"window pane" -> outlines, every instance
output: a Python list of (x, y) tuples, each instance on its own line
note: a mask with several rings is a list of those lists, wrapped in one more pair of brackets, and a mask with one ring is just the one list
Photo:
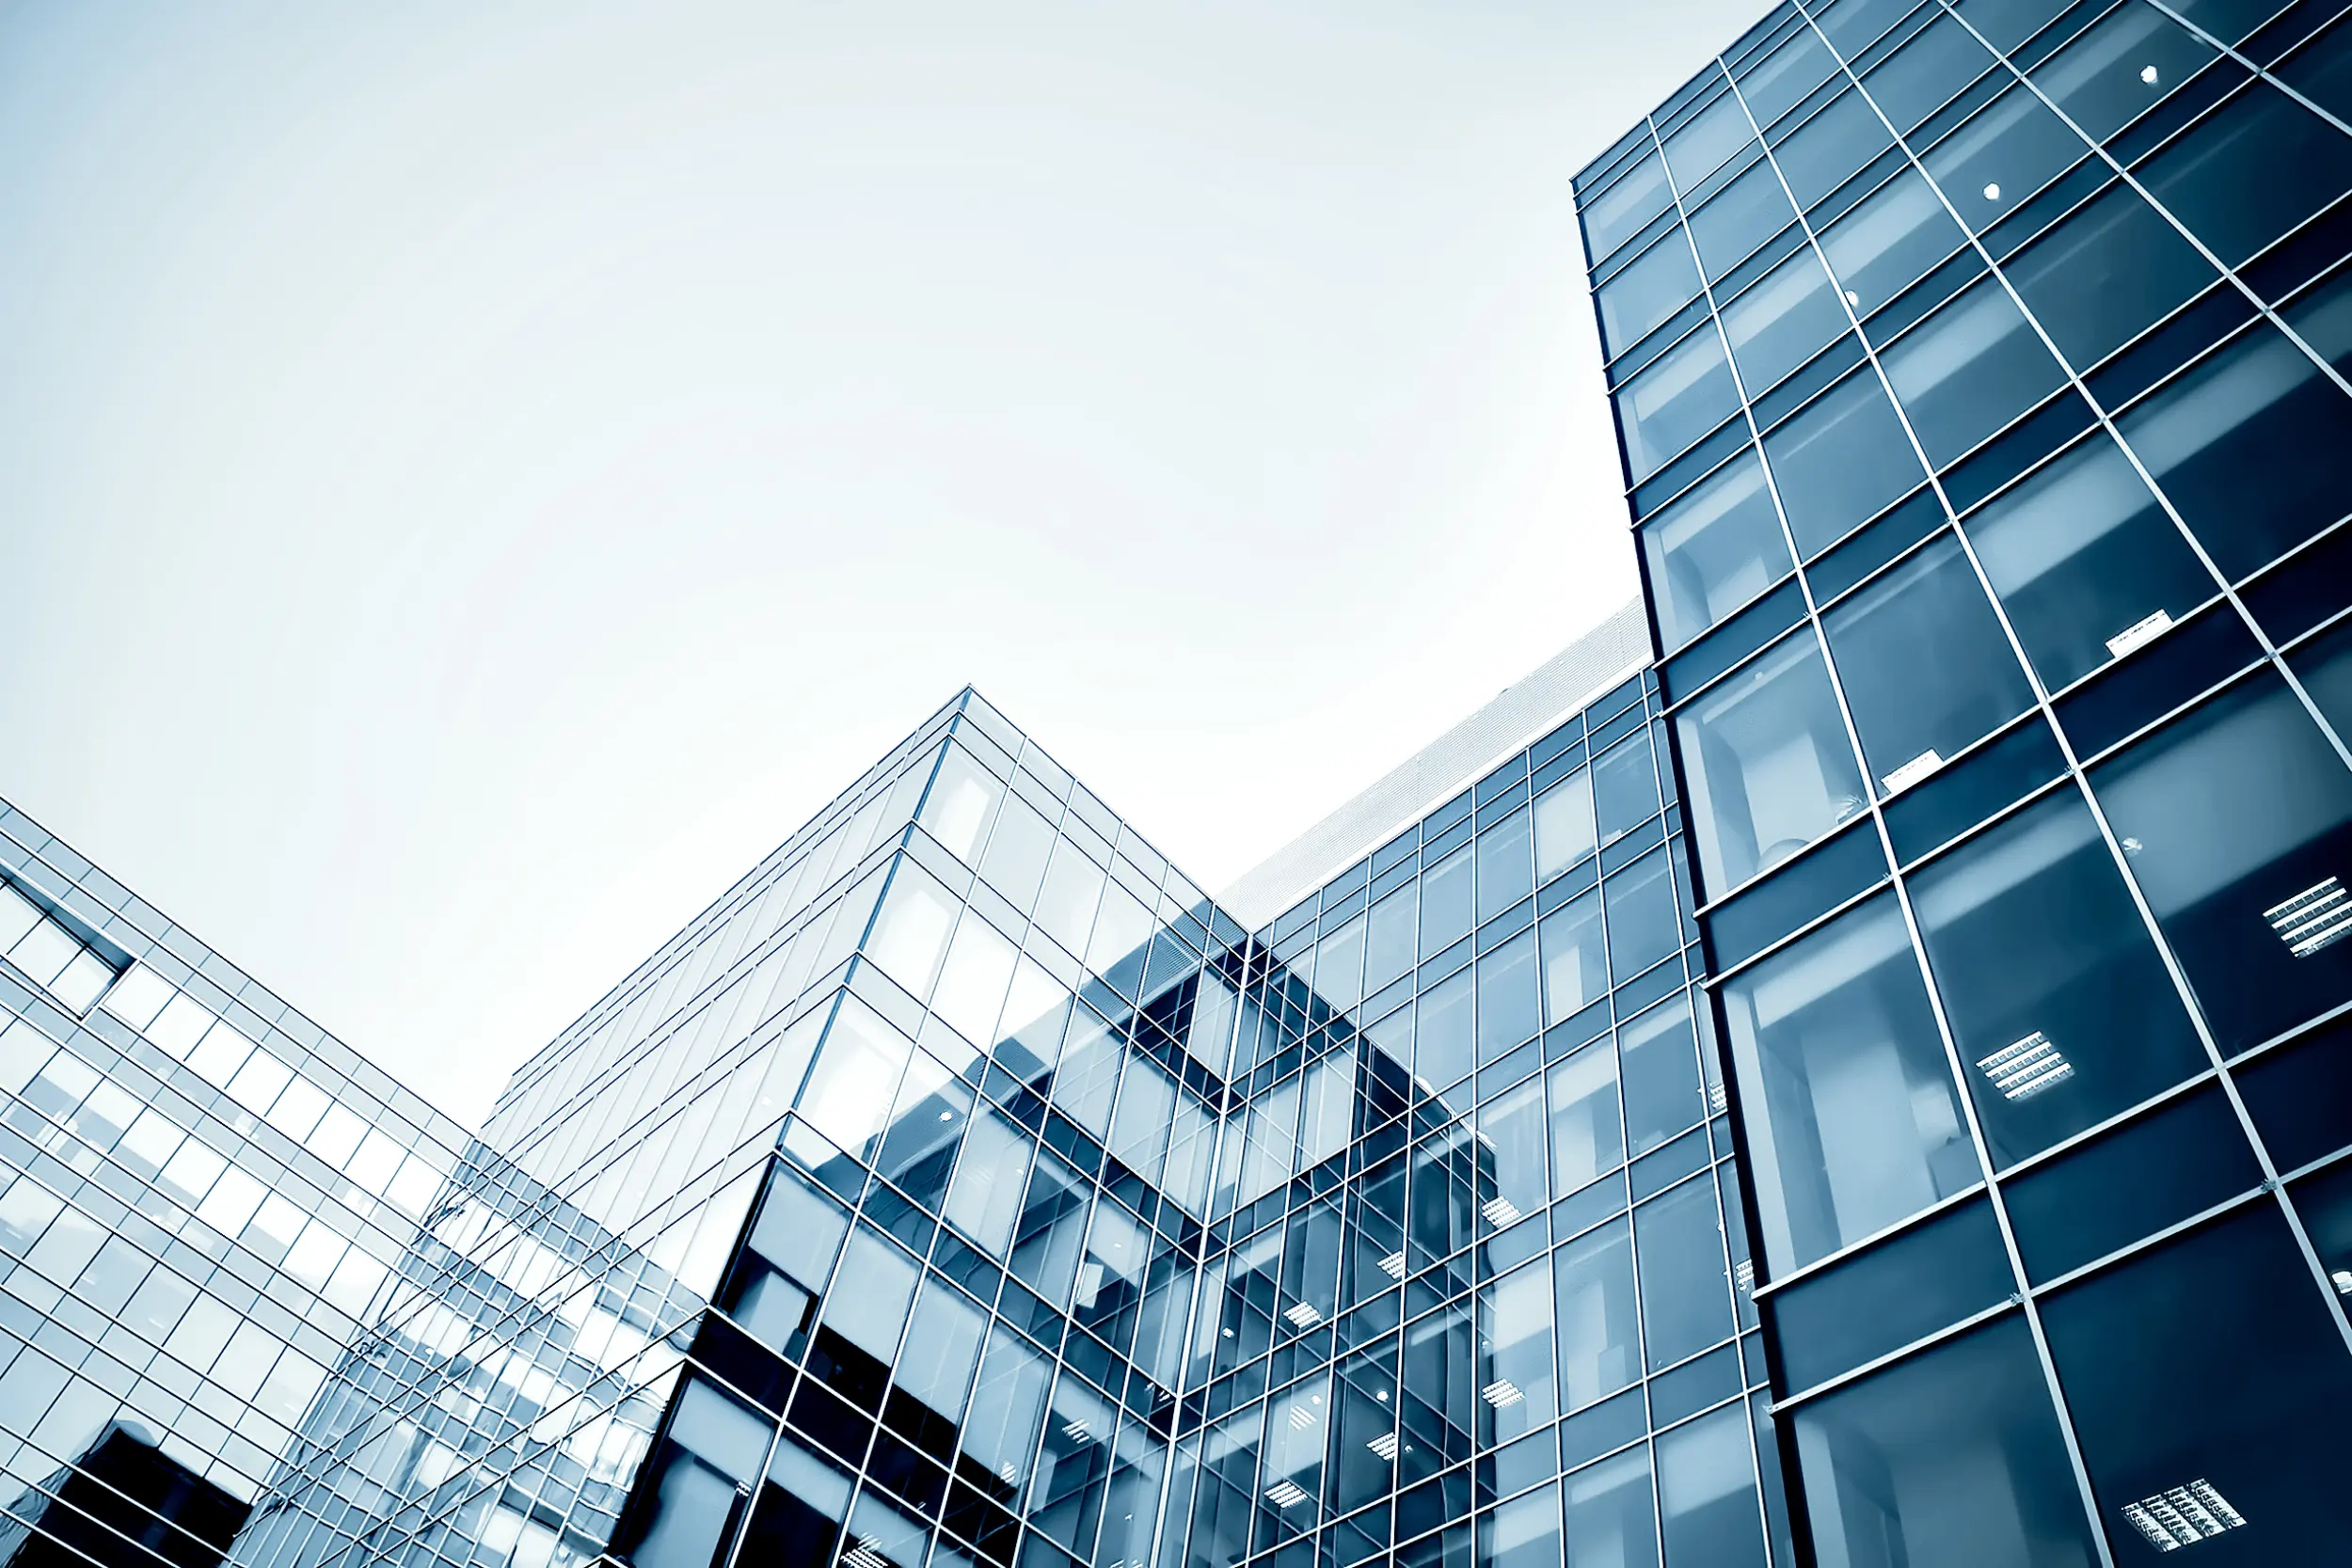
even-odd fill
[(1752, 134), (1740, 103), (1727, 91), (1665, 139), (1665, 154), (1676, 183), (1686, 191), (1727, 162), (1732, 154), (1751, 141)]
[(1693, 1179), (1634, 1211), (1647, 1368), (1656, 1372), (1728, 1337), (1734, 1332), (1726, 1261), (1714, 1182)]
[(1662, 163), (1654, 153), (1644, 158), (1595, 198), (1581, 205), (1592, 259), (1597, 262), (1607, 257), (1670, 205), (1672, 198)]
[(1883, 795), (1918, 777), (2025, 709), (2033, 701), (2030, 689), (1957, 541), (1947, 536), (1854, 594), (1824, 617), (1824, 626), (1867, 763)]
[(1470, 853), (1461, 850), (1426, 872), (1422, 880), (1421, 939), (1420, 957), (1427, 959), (1470, 932), (1473, 912), (1472, 864)]
[(1629, 1220), (1622, 1217), (1568, 1243), (1554, 1255), (1560, 1372), (1560, 1402), (1563, 1412), (1572, 1412), (1631, 1384), (1639, 1377), (1634, 1282)]
[(1745, 1407), (1734, 1404), (1657, 1438), (1658, 1484), (1664, 1549), (1669, 1568), (1730, 1568), (1762, 1561), (1765, 1553), (1748, 1417)]
[(1444, 983), (1421, 994), (1417, 1006), (1415, 1072), (1432, 1086), (1443, 1089), (1471, 1070), (1471, 974), (1467, 968)]
[(2352, 186), (2352, 140), (2268, 84), (2259, 81), (2147, 162), (2137, 172), (2152, 195), (2229, 265), (2236, 265)]
[(1747, 100), (1757, 123), (1768, 127), (1832, 76), (1836, 65), (1828, 49), (1811, 28), (1802, 26), (1762, 61), (1751, 67), (1739, 78), (1740, 94)]
[(1549, 1122), (1553, 1196), (1565, 1196), (1625, 1162), (1620, 1124), (1615, 1051), (1605, 1037), (1568, 1057), (1549, 1069), (1547, 1091)]
[(1699, 282), (1689, 245), (1679, 230), (1670, 230), (1663, 239), (1650, 246), (1597, 290), (1597, 304), (1605, 354), (1612, 358), (1624, 352), (1699, 293)]
[(2127, 1510), (2178, 1488), (2204, 1484), (2226, 1505), (2224, 1542), (2244, 1529), (2235, 1560), (2268, 1563), (2322, 1562), (2341, 1552), (2342, 1413), (2352, 1399), (2352, 1361), (2280, 1211), (2267, 1200), (2048, 1299), (2042, 1309), (2050, 1347), (2104, 1516), (2118, 1537), (2154, 1532)]
[(1989, 278), (1970, 288), (1889, 348), (1883, 356), (1888, 379), (1930, 460), (1940, 467), (1952, 460), (2030, 406), (2060, 382), (2061, 371), (2006, 293)]
[(1537, 859), (1536, 879), (1539, 885), (1594, 852), (1596, 830), (1588, 772), (1579, 769), (1536, 800), (1534, 813), (1534, 847)]
[(1826, 274), (1810, 249), (1800, 250), (1723, 309), (1723, 321), (1744, 387), (1752, 398), (1770, 388), (1832, 340), (1848, 324)]
[(1880, 117), (1859, 92), (1850, 89), (1792, 132), (1775, 154), (1799, 205), (1807, 209), (1892, 145), (1892, 139)]
[(1878, 378), (1867, 369), (1851, 375), (1764, 438), (1765, 453), (1801, 556), (1811, 557), (1912, 489), (1924, 477), (1908, 439)]
[(2188, 974), (2224, 1052), (2233, 1053), (2342, 1003), (2352, 990), (2352, 943), (2333, 939), (2348, 928), (2318, 907), (2352, 862), (2352, 778), (2281, 680), (2266, 673), (2246, 682), (2093, 771), (2092, 783), (2131, 869)]
[(1959, 249), (1964, 241), (1961, 230), (1925, 179), (1914, 170), (1904, 170), (1824, 232), (1821, 245), (1838, 283), (1851, 293), (1854, 310), (1864, 316), (1888, 302)]
[(1862, 1568), (1975, 1568), (1994, 1561), (2024, 1568), (2078, 1568), (2098, 1559), (2028, 1328), (2013, 1315), (1801, 1407), (1794, 1415), (1803, 1494), (1822, 1557)]
[(1952, 18), (1940, 17), (1920, 30), (1912, 40), (1867, 74), (1863, 83), (1898, 130), (1908, 133), (1993, 65), (1993, 55)]
[[(2352, 402), (2282, 335), (2259, 325), (2119, 418), (2118, 428), (2223, 572), (2234, 581), (2334, 522), (2344, 511), (2340, 453), (2352, 448)], [(2249, 473), (2264, 476), (2258, 486), (2244, 483)]]
[(1737, 395), (1717, 331), (1704, 324), (1615, 395), (1628, 458), (1635, 483), (1646, 478), (1732, 415), (1738, 405)]
[(2012, 210), (2086, 153), (2081, 138), (2022, 84), (2003, 95), (1925, 154), (1922, 163), (1953, 207), (1970, 226), (1979, 230)]
[(1712, 897), (1795, 852), (1865, 808), (1863, 787), (1815, 639), (1801, 632), (1691, 705), (1677, 718), (1692, 821), (1707, 895)]
[(1537, 1034), (1539, 1028), (1535, 959), (1535, 933), (1530, 929), (1478, 959), (1478, 1059), (1483, 1063), (1491, 1061)]
[[(1478, 920), (1482, 923), (1522, 900), (1534, 890), (1530, 816), (1522, 811), (1480, 833), (1476, 841)], [(1327, 996), (1331, 994), (1318, 971), (1317, 987)]]
[(1657, 1561), (1657, 1535), (1647, 1447), (1639, 1447), (1568, 1476), (1565, 1481), (1566, 1514), (1565, 1568), (1648, 1568)]
[(1688, 995), (1650, 1010), (1626, 1024), (1619, 1033), (1628, 1139), (1632, 1154), (1645, 1153), (1705, 1119), (1706, 1110), (1701, 1085)]
[(2118, 186), (2102, 195), (2006, 264), (2020, 295), (2077, 370), (2093, 365), (2216, 278), (2212, 267), (2136, 192)]
[(1691, 215), (1688, 227), (1709, 282), (1720, 278), (1793, 220), (1795, 213), (1775, 171), (1770, 162), (1759, 160)]
[(1543, 965), (1544, 1012), (1546, 1026), (1562, 1022), (1606, 993), (1608, 983), (1602, 946), (1599, 890), (1594, 888), (1544, 918), (1538, 929)]
[(1669, 649), (1680, 646), (1744, 605), (1788, 574), (1792, 562), (1756, 457), (1747, 452), (1644, 525), (1641, 535), (1662, 640)]
[(1613, 982), (1622, 983), (1673, 953), (1679, 946), (1679, 919), (1665, 849), (1651, 853), (1604, 882)]
[(1502, 1442), (1534, 1429), (1551, 1418), (1555, 1408), (1555, 1363), (1552, 1338), (1553, 1282), (1550, 1271), (1538, 1261), (1517, 1271), (1480, 1293), (1483, 1338), (1491, 1348), (1489, 1387), (1494, 1381), (1507, 1382), (1523, 1397), (1495, 1408), (1493, 1439)]
[(1895, 901), (1882, 895), (1724, 984), (1724, 1006), (1742, 1103), (1767, 1259), (1774, 1275), (1803, 1265), (1911, 1215), (1979, 1180), (1979, 1173), (1915, 957)]
[(2026, 653), (2050, 689), (2059, 689), (2115, 657), (2111, 643), (2155, 613), (2178, 620), (2216, 593), (2216, 583), (2113, 440), (2099, 435), (2062, 456), (1969, 518), (1963, 525)]
[(1610, 844), (1659, 813), (1661, 801), (1652, 752), (1645, 728), (1597, 759), (1591, 770), (1598, 834), (1603, 845)]
[(1927, 949), (1963, 1061), (1974, 1064), (1967, 1082), (1995, 1163), (2005, 1166), (2097, 1123), (2201, 1070), (2208, 1061), (2084, 802), (2070, 789), (2005, 822), (1913, 877), (1912, 887)]
[(2135, 0), (2107, 15), (2031, 72), (2033, 81), (2090, 136), (2104, 141), (2209, 62), (2217, 52), (2148, 4)]

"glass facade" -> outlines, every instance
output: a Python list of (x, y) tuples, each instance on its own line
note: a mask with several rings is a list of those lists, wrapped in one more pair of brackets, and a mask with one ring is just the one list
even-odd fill
[(2351, 948), (2352, 531), (2344, 526), (2352, 307), (2352, 17), (2266, 0), (1810, 0), (1779, 7), (1577, 180), (1670, 736), (1694, 847), (1706, 1001), (1725, 1049), (1778, 1447), (1802, 1561), (1863, 1565), (2125, 1563), (2189, 1546), (2217, 1564), (2334, 1561), (2342, 1445), (2327, 1433), (2351, 1382)]

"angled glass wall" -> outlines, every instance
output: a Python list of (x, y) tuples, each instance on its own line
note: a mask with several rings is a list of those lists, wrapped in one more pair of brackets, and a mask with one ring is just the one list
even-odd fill
[(2264, 0), (1841, 0), (1780, 6), (1577, 180), (1677, 775), (1689, 804), (1712, 1013), (1727, 1054), (1779, 1430), (1807, 1560), (1845, 1563), (2122, 1563), (2194, 1546), (2201, 1562), (2319, 1563), (2338, 1555), (2331, 1419), (2352, 1381), (2344, 1035), (2352, 994), (2352, 18)]

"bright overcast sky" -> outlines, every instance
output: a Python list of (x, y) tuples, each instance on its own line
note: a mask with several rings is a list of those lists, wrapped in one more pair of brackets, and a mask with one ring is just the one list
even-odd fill
[(1569, 194), (1570, 175), (1763, 9), (1761, 0), (1551, 0), (588, 5), (88, 5), (55, 0), (0, 13), (0, 791), (340, 1036), (469, 1122), (516, 1064), (968, 679), (1208, 887), (1221, 886), (1632, 594), (1634, 582)]

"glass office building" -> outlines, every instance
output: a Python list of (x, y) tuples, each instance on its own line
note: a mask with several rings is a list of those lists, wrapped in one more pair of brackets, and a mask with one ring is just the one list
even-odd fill
[(2320, 1563), (2343, 1558), (2344, 1411), (2352, 1393), (2352, 27), (2328, 5), (2248, 0), (1842, 0), (1778, 8), (1577, 180), (1696, 877), (1711, 1006), (1728, 1058), (1777, 1424), (1804, 1560), (1858, 1565), (2130, 1563), (2185, 1548), (2197, 1562)]

